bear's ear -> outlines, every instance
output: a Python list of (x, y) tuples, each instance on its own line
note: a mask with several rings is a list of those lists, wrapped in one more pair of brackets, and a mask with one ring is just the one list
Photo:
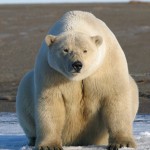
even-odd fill
[(103, 40), (101, 36), (93, 36), (91, 37), (92, 41), (97, 45), (95, 46), (100, 46), (102, 44)]
[(50, 46), (53, 42), (54, 44), (54, 42), (56, 38), (57, 37), (52, 35), (48, 35), (45, 37), (45, 41), (47, 45), (48, 46)]

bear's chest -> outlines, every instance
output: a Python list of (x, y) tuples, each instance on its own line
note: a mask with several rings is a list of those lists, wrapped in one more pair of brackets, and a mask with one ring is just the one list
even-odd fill
[(65, 121), (65, 125), (63, 131), (63, 141), (66, 145), (68, 142), (68, 141), (72, 141), (72, 139), (76, 139), (78, 136), (85, 128), (91, 121), (95, 120), (94, 124), (98, 124), (98, 118), (94, 119), (97, 116), (99, 116), (99, 111), (101, 100), (101, 99), (100, 95), (98, 91), (99, 87), (95, 86), (95, 83), (93, 82), (87, 82), (81, 81), (83, 82), (73, 82), (70, 84), (66, 84), (66, 85), (61, 87), (62, 94), (64, 102), (64, 104), (66, 112), (65, 117), (66, 115)]
[(61, 88), (62, 94), (64, 101), (65, 106), (67, 114), (68, 115), (74, 115), (74, 114), (79, 116), (82, 118), (86, 119), (88, 118), (94, 114), (99, 110), (100, 106), (101, 96), (100, 92), (100, 88), (97, 83), (98, 82), (90, 82), (83, 81), (79, 82), (72, 82), (65, 85), (65, 88), (63, 85)]

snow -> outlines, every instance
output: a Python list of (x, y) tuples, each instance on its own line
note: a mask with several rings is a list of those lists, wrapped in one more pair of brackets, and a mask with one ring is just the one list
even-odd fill
[[(28, 147), (27, 144), (28, 143), (27, 139), (22, 130), (17, 120), (17, 117), (15, 113), (0, 113), (0, 150), (32, 150), (32, 147)], [(150, 115), (137, 115), (136, 119), (133, 126), (134, 130), (134, 134), (138, 145), (137, 150), (150, 150)], [(89, 146), (83, 147), (79, 146), (77, 147), (64, 147), (64, 150), (106, 150), (106, 146)], [(120, 150), (131, 150), (131, 148), (123, 148)]]

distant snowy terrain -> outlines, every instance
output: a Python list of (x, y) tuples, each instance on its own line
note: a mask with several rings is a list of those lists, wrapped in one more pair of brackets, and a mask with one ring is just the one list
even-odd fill
[[(0, 150), (30, 150), (32, 149), (27, 146), (27, 140), (21, 128), (18, 123), (17, 118), (15, 113), (0, 113)], [(150, 115), (137, 115), (136, 119), (134, 123), (134, 133), (138, 146), (137, 150), (150, 150)], [(64, 147), (64, 150), (105, 150), (106, 148), (106, 146), (96, 147), (98, 146), (89, 146), (85, 147)], [(131, 150), (128, 148), (123, 148), (120, 150)]]

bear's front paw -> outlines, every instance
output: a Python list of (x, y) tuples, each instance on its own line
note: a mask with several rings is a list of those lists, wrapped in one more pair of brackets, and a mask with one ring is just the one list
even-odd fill
[(108, 150), (118, 150), (119, 148), (126, 147), (136, 148), (136, 145), (133, 139), (131, 138), (119, 138), (117, 139), (112, 139), (111, 138), (110, 143), (108, 147)]
[(63, 150), (63, 148), (61, 147), (55, 146), (57, 147), (52, 146), (54, 147), (48, 146), (41, 146), (36, 150)]

